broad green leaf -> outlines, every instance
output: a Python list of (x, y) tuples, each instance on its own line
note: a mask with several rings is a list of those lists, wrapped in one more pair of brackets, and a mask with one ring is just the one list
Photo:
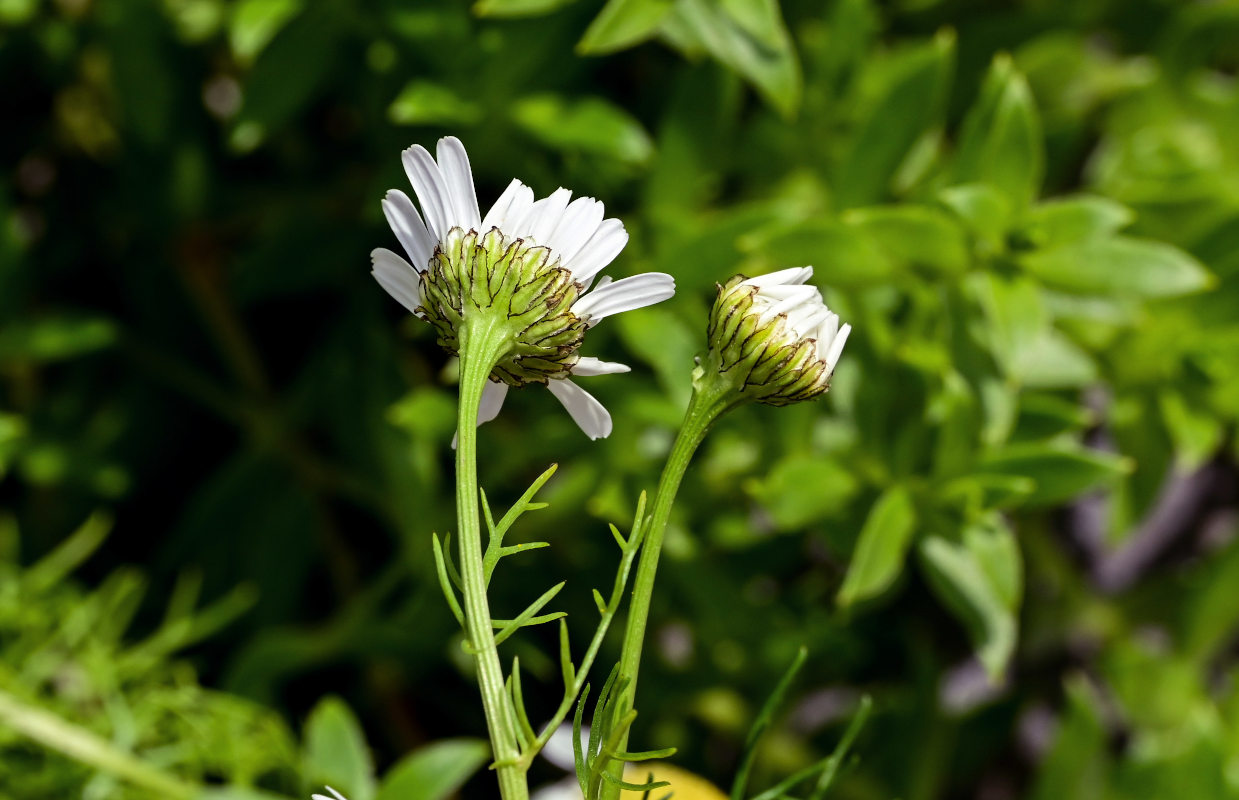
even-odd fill
[(683, 317), (660, 306), (656, 306), (617, 316), (615, 320), (624, 345), (653, 368), (665, 392), (675, 397), (681, 406), (686, 405), (691, 391), (691, 375), (694, 357), (701, 346), (701, 334), (687, 323)]
[(280, 126), (305, 108), (332, 73), (336, 50), (343, 32), (331, 6), (324, 4), (309, 7), (283, 26), (261, 53), (244, 85), (243, 93), (244, 99), (238, 122), (257, 126), (259, 132)]
[(479, 0), (473, 6), (473, 12), (479, 16), (502, 17), (518, 17), (544, 15), (576, 1), (574, 0)]
[(1212, 283), (1212, 276), (1196, 259), (1174, 246), (1160, 242), (1118, 236), (1024, 254), (1018, 261), (1029, 273), (1055, 287), (1083, 294), (1123, 295), (1153, 298), (1178, 296), (1208, 288)]
[(738, 73), (755, 86), (768, 102), (785, 117), (793, 117), (800, 105), (802, 86), (800, 65), (791, 39), (782, 20), (777, 0), (730, 0), (726, 3), (703, 0), (677, 0), (669, 20), (675, 23), (682, 34), (693, 37), (698, 45), (719, 61)]
[(1158, 403), (1164, 423), (1175, 445), (1176, 457), (1182, 466), (1189, 469), (1196, 469), (1216, 454), (1225, 434), (1224, 423), (1207, 409), (1193, 404), (1182, 393), (1167, 389), (1159, 394)]
[(305, 725), (303, 762), (305, 773), (312, 783), (332, 785), (352, 800), (373, 800), (375, 794), (373, 761), (359, 722), (347, 705), (337, 697), (326, 697), (312, 711)]
[(1073, 675), (1066, 683), (1067, 710), (1059, 723), (1053, 744), (1047, 753), (1037, 776), (1031, 795), (1031, 800), (1091, 800), (1106, 796), (1107, 777), (1109, 770), (1110, 735), (1104, 722), (1103, 703), (1084, 675)]
[(993, 516), (983, 524), (974, 524), (965, 529), (960, 543), (938, 536), (930, 536), (922, 542), (920, 551), (930, 584), (947, 606), (965, 626), (981, 661), (992, 679), (997, 679), (1004, 671), (1014, 651), (1017, 637), (1017, 616), (1022, 594), (1022, 561), (1015, 537), (998, 516)]
[(0, 361), (54, 362), (78, 357), (111, 346), (117, 338), (117, 330), (113, 322), (101, 317), (67, 313), (32, 319), (19, 319), (0, 326)]
[(964, 120), (957, 152), (954, 173), (955, 183), (980, 182), (990, 184), (1003, 192), (1014, 209), (1026, 208), (1039, 193), (1044, 170), (1044, 147), (1040, 121), (1025, 79), (1015, 68), (1008, 56), (1000, 55), (993, 61), (978, 98)]
[(128, 125), (142, 142), (148, 146), (162, 144), (168, 137), (174, 122), (178, 85), (178, 72), (173, 66), (173, 50), (166, 20), (156, 5), (142, 3), (120, 3), (101, 5), (99, 17), (105, 22), (110, 72), (116, 101), (121, 107)]
[(487, 764), (490, 758), (490, 747), (485, 741), (478, 739), (449, 739), (435, 742), (420, 749), (400, 760), (384, 777), (375, 800), (445, 800), (455, 794), (465, 782)]
[(606, 100), (593, 97), (577, 100), (570, 100), (554, 94), (540, 94), (519, 99), (510, 111), (516, 124), (546, 146), (569, 153), (581, 152), (611, 158), (625, 163), (638, 164), (646, 162), (652, 153), (652, 142), (641, 124), (624, 110)]
[(480, 121), (484, 113), (480, 105), (462, 97), (448, 86), (428, 80), (415, 79), (406, 85), (388, 107), (388, 118), (395, 124), (412, 125), (427, 124), (450, 125), (473, 125)]
[(910, 494), (906, 488), (897, 486), (887, 490), (874, 504), (861, 531), (846, 577), (838, 595), (840, 605), (847, 606), (880, 594), (892, 584), (900, 572), (915, 529), (916, 515)]
[(885, 250), (891, 257), (906, 263), (928, 267), (942, 273), (957, 274), (966, 270), (971, 262), (966, 232), (961, 224), (944, 211), (928, 206), (907, 204), (853, 209), (842, 214), (842, 221), (869, 234), (881, 249)]
[(1071, 339), (1054, 329), (1047, 329), (1020, 352), (1012, 364), (1011, 375), (1025, 387), (1038, 389), (1077, 388), (1085, 386), (1099, 379), (1099, 371), (1093, 359)]
[(1022, 234), (1038, 249), (1048, 249), (1077, 242), (1108, 237), (1133, 222), (1135, 213), (1122, 204), (1104, 197), (1088, 195), (1075, 195), (1038, 204), (1031, 209), (1023, 221)]
[(842, 508), (857, 490), (857, 482), (852, 472), (834, 461), (808, 455), (797, 455), (782, 459), (764, 480), (749, 482), (745, 487), (748, 493), (764, 505), (780, 530), (793, 530), (840, 512)]
[(652, 36), (673, 6), (672, 0), (609, 0), (590, 24), (577, 46), (577, 52), (584, 55), (599, 55), (618, 51), (639, 43)]
[(816, 279), (825, 285), (852, 286), (876, 285), (890, 279), (896, 272), (895, 264), (870, 236), (853, 227), (824, 219), (813, 219), (799, 224), (779, 227), (745, 239), (741, 245), (772, 268), (789, 265), (814, 265)]
[(229, 29), (229, 41), (234, 55), (243, 63), (252, 62), (286, 23), (302, 9), (305, 0), (238, 0), (233, 6)]
[(984, 457), (977, 472), (1027, 477), (1036, 482), (1036, 489), (1026, 501), (1026, 505), (1037, 506), (1056, 505), (1091, 490), (1113, 483), (1132, 468), (1130, 463), (1122, 457), (1066, 443), (1016, 443), (992, 451)]
[(983, 311), (988, 322), (990, 345), (1000, 366), (1007, 375), (1016, 376), (1019, 372), (1019, 364), (1026, 355), (1049, 332), (1050, 318), (1042, 298), (1040, 286), (1034, 281), (1024, 276), (1006, 276), (991, 272), (980, 272), (969, 276), (968, 286)]
[(841, 155), (832, 185), (843, 208), (880, 201), (889, 194), (892, 178), (912, 147), (925, 132), (940, 124), (952, 78), (955, 50), (955, 36), (945, 30), (928, 43), (899, 56), (881, 77), (882, 84), (874, 93), (876, 98), (859, 122), (848, 146)]
[(1076, 400), (1067, 399), (1054, 394), (1029, 392), (1021, 394), (1016, 435), (1024, 440), (1045, 439), (1068, 432), (1079, 431), (1095, 422), (1095, 415), (1086, 407)]
[(996, 188), (983, 183), (973, 183), (945, 188), (937, 194), (939, 202), (958, 216), (978, 241), (978, 252), (985, 257), (1004, 251), (1006, 233), (1012, 221), (1012, 205), (1008, 198)]

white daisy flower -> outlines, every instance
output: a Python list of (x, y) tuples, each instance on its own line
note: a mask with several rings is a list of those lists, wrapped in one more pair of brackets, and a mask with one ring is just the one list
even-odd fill
[(312, 800), (348, 800), (343, 795), (330, 786), (325, 786), (326, 790), (331, 793), (331, 797), (317, 793), (311, 795)]
[(383, 212), (410, 260), (382, 247), (372, 252), (373, 275), (388, 293), (413, 313), (435, 326), (441, 346), (458, 353), (460, 327), (465, 317), (484, 313), (502, 321), (512, 335), (511, 348), (494, 369), (479, 408), (478, 425), (496, 417), (510, 387), (532, 382), (545, 384), (591, 440), (609, 435), (613, 426), (608, 411), (592, 396), (569, 379), (630, 371), (626, 365), (578, 355), (586, 331), (606, 317), (666, 300), (674, 294), (674, 279), (665, 273), (646, 273), (615, 281), (599, 276), (627, 244), (628, 235), (619, 219), (604, 218), (604, 204), (590, 197), (576, 197), (564, 187), (537, 201), (531, 189), (515, 178), (483, 218), (480, 212), (467, 153), (458, 138), (446, 136), (437, 143), (437, 159), (417, 144), (403, 152), (403, 162), (422, 213), (405, 193), (392, 189), (383, 201)]
[(840, 318), (826, 306), (819, 289), (806, 283), (813, 275), (812, 266), (782, 270), (753, 278), (737, 275), (719, 288), (709, 325), (710, 356), (719, 372), (731, 375), (741, 393), (766, 404), (783, 405), (813, 398), (828, 390), (830, 381), (851, 330), (851, 325), (840, 325)]

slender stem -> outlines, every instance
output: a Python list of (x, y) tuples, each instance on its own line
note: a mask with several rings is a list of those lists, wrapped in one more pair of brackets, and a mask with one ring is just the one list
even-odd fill
[(458, 413), (458, 442), (456, 456), (456, 475), (459, 554), (464, 600), (466, 632), (476, 658), (479, 685), (489, 731), (501, 795), (504, 800), (526, 800), (528, 793), (525, 772), (519, 763), (520, 749), (517, 741), (514, 715), (506, 690), (488, 602), (479, 513), (479, 494), (476, 459), (476, 423), (480, 401), (490, 373), (507, 346), (503, 330), (486, 316), (478, 316), (462, 325), (460, 353), (460, 393)]
[(199, 793), (199, 787), (167, 773), (127, 752), (119, 749), (110, 742), (41, 708), (32, 706), (5, 692), (0, 691), (0, 722), (46, 747), (99, 770), (116, 776), (148, 791), (153, 795), (168, 800), (187, 799)]
[[(716, 419), (740, 401), (730, 384), (718, 378), (716, 373), (706, 373), (706, 379), (696, 385), (682, 424), (661, 475), (643, 544), (634, 584), (620, 662), (619, 678), (628, 680), (617, 707), (619, 715), (633, 707), (645, 635), (657, 568), (666, 527), (677, 492), (693, 455)], [(620, 789), (615, 783), (607, 782), (603, 784), (603, 798), (619, 798)], [(607, 768), (616, 779), (622, 777), (623, 763), (615, 760)], [(621, 752), (627, 748), (628, 733), (626, 729), (619, 741), (617, 750)]]

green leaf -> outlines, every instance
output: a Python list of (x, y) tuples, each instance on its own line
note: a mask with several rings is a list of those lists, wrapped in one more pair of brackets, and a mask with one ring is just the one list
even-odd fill
[(875, 99), (857, 124), (849, 145), (840, 156), (837, 174), (833, 184), (841, 206), (848, 207), (876, 202), (889, 195), (891, 181), (915, 143), (927, 132), (940, 123), (952, 78), (956, 38), (950, 31), (943, 31), (930, 42), (912, 49), (896, 58), (879, 78), (881, 85), (870, 91)]
[(1072, 245), (1028, 253), (1019, 259), (1019, 263), (1031, 274), (1052, 286), (1081, 294), (1122, 295), (1150, 298), (1171, 297), (1199, 291), (1212, 285), (1213, 277), (1196, 259), (1174, 246), (1160, 242), (1118, 236), (1107, 239), (1088, 240)]
[(281, 29), (259, 56), (244, 86), (244, 101), (238, 121), (256, 126), (261, 131), (276, 128), (303, 110), (314, 97), (326, 79), (332, 74), (336, 49), (343, 31), (330, 6), (324, 4), (309, 7)]
[(826, 285), (837, 286), (871, 286), (889, 280), (896, 272), (895, 264), (871, 237), (853, 227), (829, 220), (813, 219), (795, 225), (779, 227), (744, 239), (740, 245), (772, 268), (789, 264), (816, 265), (816, 280)]
[(775, 109), (785, 117), (792, 117), (800, 105), (802, 86), (801, 70), (793, 45), (782, 19), (777, 0), (728, 0), (724, 3), (707, 0), (677, 0), (671, 17), (680, 33), (693, 38), (696, 44), (751, 83)]
[(992, 255), (1005, 250), (1005, 236), (1012, 219), (1011, 202), (997, 189), (984, 183), (973, 183), (946, 188), (938, 193), (937, 200), (961, 219), (978, 241), (978, 251), (983, 255)]
[(384, 777), (375, 800), (445, 800), (455, 794), (467, 780), (485, 766), (490, 757), (490, 747), (485, 741), (478, 739), (446, 739), (423, 747), (401, 759)]
[(1023, 276), (1008, 276), (987, 272), (979, 272), (969, 276), (968, 287), (980, 306), (988, 322), (989, 344), (1001, 368), (1010, 375), (1016, 372), (1016, 364), (1049, 330), (1050, 318), (1043, 301), (1040, 287), (1035, 281)]
[(306, 723), (303, 762), (306, 775), (313, 784), (330, 784), (352, 800), (372, 800), (375, 794), (373, 761), (359, 722), (344, 701), (336, 697), (326, 697), (313, 709)]
[(229, 41), (235, 56), (244, 63), (252, 62), (266, 46), (288, 21), (298, 14), (303, 6), (305, 0), (238, 0), (233, 7), (229, 28)]
[(652, 141), (640, 123), (624, 110), (601, 98), (591, 97), (578, 100), (572, 100), (548, 93), (524, 97), (516, 102), (511, 111), (513, 119), (519, 127), (548, 147), (568, 153), (586, 153), (605, 157), (632, 164), (641, 164), (649, 159), (653, 151)]
[(1072, 340), (1056, 330), (1048, 329), (1022, 350), (1012, 365), (1011, 375), (1024, 386), (1031, 388), (1047, 389), (1060, 388), (1079, 388), (1095, 382), (1099, 376), (1098, 368), (1092, 358)]
[(977, 471), (986, 474), (996, 474), (1027, 477), (1036, 482), (1036, 490), (1026, 499), (1026, 504), (1032, 506), (1049, 506), (1061, 503), (1093, 489), (1111, 484), (1131, 469), (1130, 463), (1124, 458), (1099, 451), (1088, 449), (1073, 443), (1016, 443), (991, 451), (980, 463)]
[(838, 512), (857, 490), (857, 483), (852, 471), (844, 468), (836, 462), (809, 455), (794, 455), (779, 462), (764, 481), (751, 481), (745, 488), (766, 507), (778, 528), (784, 530), (795, 529)]
[(1021, 230), (1024, 236), (1038, 249), (1048, 249), (1068, 244), (1107, 237), (1130, 224), (1135, 218), (1134, 212), (1122, 204), (1104, 197), (1088, 195), (1074, 195), (1041, 203), (1032, 208), (1025, 218)]
[(463, 98), (448, 86), (428, 80), (416, 79), (407, 83), (388, 108), (388, 119), (395, 124), (408, 125), (438, 124), (443, 125), (473, 125), (480, 121), (484, 113), (480, 105)]
[(873, 506), (862, 529), (845, 579), (837, 598), (840, 605), (845, 606), (876, 596), (886, 590), (894, 581), (901, 569), (916, 526), (916, 513), (910, 494), (906, 488), (897, 486), (886, 490)]
[(908, 204), (854, 209), (846, 212), (841, 217), (845, 224), (860, 229), (873, 238), (878, 247), (895, 259), (909, 264), (922, 265), (947, 274), (959, 274), (970, 266), (970, 256), (965, 229), (947, 213), (934, 207)]
[(1047, 752), (1030, 796), (1032, 800), (1092, 800), (1106, 795), (1110, 765), (1111, 735), (1104, 720), (1108, 711), (1103, 710), (1104, 704), (1083, 674), (1075, 674), (1066, 681), (1066, 711), (1058, 726), (1052, 747)]
[(0, 361), (20, 361), (40, 363), (54, 362), (79, 357), (112, 345), (117, 337), (116, 327), (112, 321), (102, 317), (65, 313), (30, 319), (16, 319), (0, 327)]
[(930, 584), (945, 604), (965, 626), (981, 661), (992, 679), (997, 679), (1005, 669), (1014, 651), (1017, 635), (1017, 614), (1023, 590), (1021, 557), (1014, 536), (996, 514), (983, 524), (972, 525), (964, 530), (962, 543), (953, 542), (940, 536), (931, 536), (923, 541), (920, 551)]
[(1014, 209), (1026, 208), (1039, 193), (1044, 170), (1044, 148), (1040, 121), (1027, 83), (1005, 54), (994, 59), (978, 98), (963, 122), (953, 175), (956, 183), (980, 182), (990, 184), (1003, 192)]
[(577, 53), (584, 55), (599, 55), (618, 51), (640, 43), (653, 35), (673, 6), (672, 0), (609, 0), (600, 13), (590, 24), (577, 46)]
[(575, 2), (575, 0), (478, 0), (473, 7), (473, 12), (479, 16), (500, 17), (513, 17), (534, 16), (546, 14)]

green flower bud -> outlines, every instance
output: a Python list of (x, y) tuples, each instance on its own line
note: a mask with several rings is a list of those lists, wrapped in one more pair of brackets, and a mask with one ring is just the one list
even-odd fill
[(778, 406), (810, 399), (825, 393), (851, 329), (849, 324), (840, 327), (839, 317), (827, 308), (818, 289), (805, 283), (812, 275), (812, 267), (787, 269), (752, 279), (739, 274), (720, 286), (711, 312), (708, 330), (709, 354), (701, 370), (714, 370), (723, 375), (741, 395), (760, 402)]

